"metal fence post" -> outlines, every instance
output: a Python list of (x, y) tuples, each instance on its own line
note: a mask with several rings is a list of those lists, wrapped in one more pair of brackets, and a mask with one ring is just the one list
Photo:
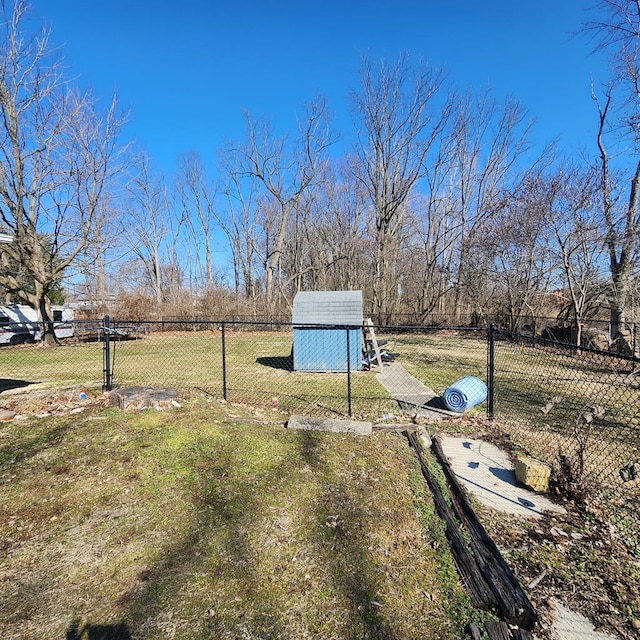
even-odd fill
[(351, 374), (350, 351), (350, 331), (348, 327), (346, 329), (346, 337), (347, 359), (347, 386), (348, 408), (348, 416), (352, 418), (352, 409), (351, 386)]
[(227, 386), (226, 363), (226, 347), (225, 326), (225, 322), (222, 320), (221, 327), (222, 351), (222, 370), (223, 394), (223, 398), (226, 402), (227, 398)]
[(103, 382), (102, 391), (112, 391), (111, 359), (110, 342), (110, 319), (109, 315), (105, 315), (103, 319)]
[(487, 414), (489, 418), (494, 418), (494, 382), (495, 360), (495, 326), (493, 323), (489, 325), (488, 338), (487, 376), (488, 397), (487, 404)]

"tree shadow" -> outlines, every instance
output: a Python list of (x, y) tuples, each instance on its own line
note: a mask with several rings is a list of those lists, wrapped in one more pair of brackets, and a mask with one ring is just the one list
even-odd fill
[(29, 436), (25, 437), (23, 442), (16, 444), (9, 443), (5, 445), (0, 446), (0, 469), (7, 463), (13, 464), (33, 457), (39, 453), (49, 448), (63, 439), (68, 431), (74, 425), (70, 422), (65, 423), (51, 428), (34, 436)]
[(257, 363), (265, 366), (290, 372), (293, 372), (293, 356), (292, 354), (288, 356), (274, 356), (258, 357), (256, 360)]
[[(157, 615), (169, 599), (179, 593), (188, 575), (206, 570), (235, 583), (237, 600), (244, 608), (236, 614), (228, 611), (225, 605), (213, 599), (206, 615), (194, 622), (199, 632), (208, 637), (223, 637), (232, 625), (241, 625), (264, 639), (284, 637), (287, 630), (284, 622), (274, 614), (283, 607), (280, 594), (264, 592), (264, 578), (260, 573), (260, 563), (253, 547), (252, 536), (256, 528), (263, 526), (264, 510), (263, 499), (254, 482), (246, 482), (235, 449), (217, 449), (198, 457), (192, 495), (199, 514), (182, 537), (169, 545), (145, 571), (143, 589), (136, 588), (118, 598), (122, 613), (134, 631), (147, 620)], [(352, 500), (345, 501), (346, 487), (338, 486), (333, 468), (326, 458), (323, 436), (315, 433), (298, 432), (294, 434), (301, 457), (301, 464), (310, 466), (321, 479), (322, 489), (312, 510), (310, 543), (327, 569), (333, 587), (349, 604), (345, 613), (350, 636), (365, 640), (395, 640), (388, 620), (374, 602), (379, 598), (365, 552), (366, 546), (361, 523), (366, 519), (358, 503), (367, 500), (366, 489), (360, 488)], [(260, 483), (286, 492), (293, 487), (291, 461), (285, 457), (260, 475)], [(211, 545), (210, 531), (226, 531), (217, 542), (215, 562), (208, 566), (207, 549)], [(67, 640), (98, 640), (98, 636), (67, 635)], [(118, 636), (104, 635), (105, 640), (119, 640)]]
[(333, 587), (350, 603), (343, 614), (348, 620), (349, 636), (363, 640), (396, 640), (389, 622), (379, 608), (378, 594), (366, 551), (367, 547), (366, 538), (362, 524), (368, 519), (362, 505), (368, 502), (368, 487), (358, 485), (352, 494), (348, 481), (345, 485), (335, 475), (335, 470), (326, 458), (323, 445), (328, 434), (300, 430), (296, 435), (298, 449), (301, 457), (321, 479), (322, 489), (318, 496), (308, 528), (315, 533), (308, 539), (323, 566), (328, 570)]
[(132, 640), (132, 636), (126, 623), (106, 624), (95, 624), (87, 623), (81, 626), (79, 620), (74, 620), (66, 631), (65, 640)]
[[(343, 613), (349, 620), (349, 637), (356, 637), (362, 640), (396, 640), (389, 621), (379, 608), (379, 597), (366, 553), (366, 539), (361, 526), (366, 520), (366, 514), (361, 505), (367, 502), (367, 489), (359, 488), (352, 496), (346, 486), (327, 484), (325, 493), (321, 495), (315, 515), (318, 529), (325, 532), (316, 536), (313, 542), (317, 553), (330, 573), (334, 587), (352, 604)], [(315, 470), (328, 479), (333, 475), (319, 458)]]
[(0, 378), (0, 393), (8, 390), (25, 387), (35, 383), (33, 381), (29, 381), (16, 379), (8, 379)]
[[(235, 450), (221, 449), (202, 454), (196, 462), (196, 470), (191, 497), (198, 508), (198, 515), (181, 538), (168, 546), (149, 567), (138, 576), (144, 587), (122, 595), (118, 600), (132, 628), (136, 631), (147, 620), (157, 616), (166, 604), (166, 598), (171, 599), (179, 593), (189, 575), (206, 570), (215, 572), (218, 578), (236, 581), (236, 599), (246, 607), (235, 615), (227, 611), (214, 600), (203, 618), (196, 619), (194, 628), (205, 637), (224, 637), (230, 626), (241, 625), (257, 630), (259, 638), (282, 638), (284, 631), (271, 614), (282, 606), (259, 591), (263, 578), (258, 573), (258, 564), (251, 545), (250, 537), (260, 521), (262, 504), (260, 492), (256, 493), (254, 483), (241, 482), (242, 473)], [(229, 531), (220, 537), (214, 566), (207, 566), (207, 548), (211, 543), (210, 531)], [(286, 476), (287, 461), (268, 470), (265, 477), (268, 485), (276, 486), (279, 480)]]
[(314, 467), (320, 463), (321, 459), (320, 434), (309, 431), (299, 431), (297, 434), (299, 450), (302, 458), (306, 463)]

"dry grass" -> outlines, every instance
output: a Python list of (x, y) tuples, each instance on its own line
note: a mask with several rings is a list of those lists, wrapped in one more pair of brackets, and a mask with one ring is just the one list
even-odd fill
[(285, 430), (274, 412), (222, 404), (200, 397), (188, 399), (182, 407), (160, 412), (125, 413), (103, 407), (98, 396), (80, 413), (6, 423), (0, 431), (0, 637), (19, 639), (83, 638), (101, 632), (111, 638), (380, 638), (398, 640), (413, 638), (454, 638), (473, 614), (460, 587), (441, 530), (405, 440), (398, 435), (377, 433), (371, 439)]

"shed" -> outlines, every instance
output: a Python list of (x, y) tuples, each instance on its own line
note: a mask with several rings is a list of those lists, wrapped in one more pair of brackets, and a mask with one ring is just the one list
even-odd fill
[(349, 336), (349, 363), (351, 370), (359, 370), (362, 366), (362, 340), (363, 308), (361, 291), (307, 291), (296, 294), (293, 305), (293, 369), (298, 371), (333, 372), (347, 371), (347, 332)]

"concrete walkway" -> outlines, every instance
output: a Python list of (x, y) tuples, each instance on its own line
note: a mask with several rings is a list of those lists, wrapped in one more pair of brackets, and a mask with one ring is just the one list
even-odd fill
[(447, 417), (460, 417), (459, 413), (449, 411), (445, 406), (441, 398), (432, 390), (408, 372), (404, 368), (398, 361), (383, 365), (382, 371), (376, 372), (376, 378), (396, 401), (403, 412), (427, 419), (437, 421)]
[(555, 599), (551, 601), (554, 609), (555, 618), (553, 629), (559, 640), (619, 640), (618, 636), (606, 633), (596, 631), (593, 625), (587, 618), (580, 614), (572, 611)]
[(442, 436), (441, 441), (443, 450), (454, 473), (465, 486), (482, 504), (504, 512), (529, 518), (540, 518), (547, 512), (566, 513), (564, 507), (556, 504), (544, 495), (535, 493), (517, 484), (514, 469), (508, 454), (492, 444), (481, 440), (448, 436)]

